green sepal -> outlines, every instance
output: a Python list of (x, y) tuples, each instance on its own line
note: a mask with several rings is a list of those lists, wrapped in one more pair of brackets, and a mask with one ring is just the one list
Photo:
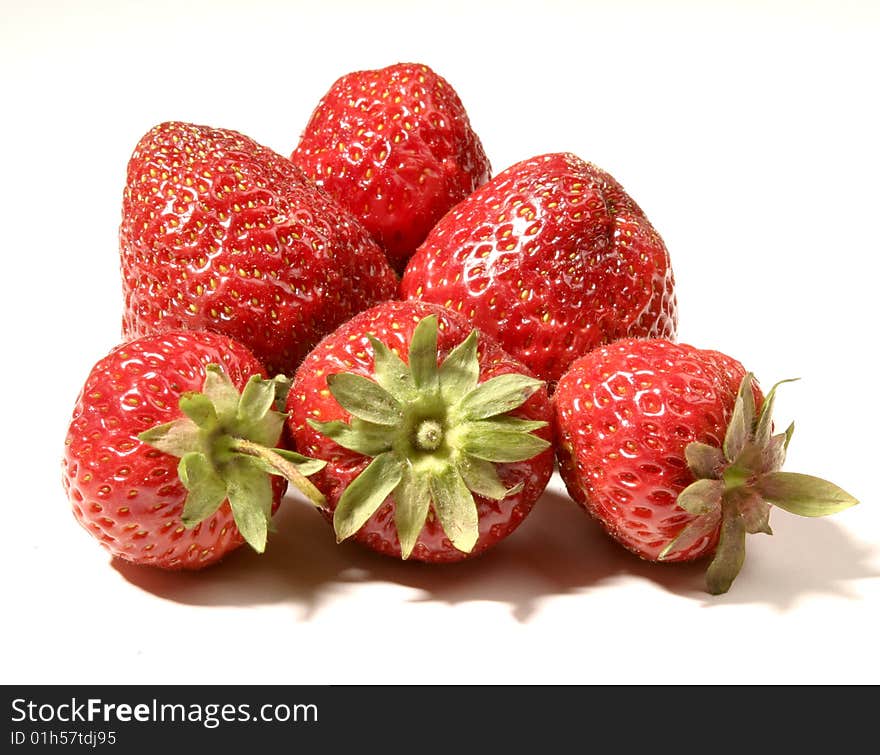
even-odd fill
[(415, 388), (422, 391), (433, 392), (439, 388), (439, 377), (437, 359), (437, 344), (438, 322), (436, 315), (430, 315), (420, 320), (414, 330), (411, 338), (408, 357), (410, 371)]
[(477, 387), (479, 376), (479, 364), (477, 358), (477, 350), (478, 340), (477, 331), (474, 331), (448, 354), (439, 369), (439, 381), (441, 393), (446, 401), (451, 403), (466, 395)]
[(190, 392), (182, 395), (179, 400), (179, 407), (182, 413), (196, 425), (200, 430), (211, 431), (218, 426), (218, 415), (212, 402), (206, 395), (200, 393)]
[(374, 360), (374, 375), (376, 382), (392, 396), (401, 402), (411, 396), (414, 389), (412, 377), (408, 367), (403, 360), (375, 336), (369, 335), (368, 339), (372, 345)]
[(402, 421), (402, 408), (399, 401), (375, 381), (354, 373), (337, 373), (327, 376), (327, 382), (330, 392), (340, 405), (350, 414), (365, 421), (383, 425), (396, 425)]
[(185, 527), (192, 527), (213, 515), (227, 498), (226, 483), (216, 472), (204, 454), (195, 451), (183, 454), (178, 465), (178, 476), (188, 492), (184, 505), (181, 518)]
[(787, 450), (794, 432), (795, 424), (793, 420), (789, 426), (786, 430), (784, 434), (785, 434), (785, 449)]
[(350, 424), (340, 421), (321, 422), (310, 419), (306, 420), (310, 427), (328, 437), (342, 447), (367, 456), (376, 456), (391, 449), (392, 444), (395, 434), (388, 426), (374, 424), (354, 417)]
[(236, 422), (237, 435), (245, 437), (254, 442), (267, 447), (274, 447), (281, 437), (286, 416), (273, 410), (268, 412), (260, 420), (254, 420), (247, 416), (241, 418)]
[(722, 515), (719, 541), (713, 558), (707, 570), (706, 577), (707, 592), (714, 595), (726, 593), (740, 571), (744, 562), (745, 552), (746, 527), (743, 518), (733, 506), (725, 505)]
[(282, 374), (277, 374), (272, 380), (275, 386), (275, 393), (274, 406), (275, 410), (286, 415), (286, 407), (287, 399), (292, 382), (288, 377)]
[(495, 432), (505, 432), (528, 433), (541, 429), (548, 426), (547, 421), (537, 420), (530, 420), (509, 416), (496, 416), (490, 418), (477, 421), (469, 424), (469, 426), (478, 425), (485, 430)]
[(724, 482), (716, 479), (699, 479), (680, 492), (677, 499), (677, 505), (692, 515), (700, 516), (720, 506), (725, 488)]
[(459, 410), (464, 418), (470, 420), (480, 420), (509, 412), (521, 406), (538, 390), (543, 386), (543, 382), (525, 375), (511, 373), (494, 377), (481, 384), (464, 396), (459, 405)]
[(212, 403), (217, 416), (221, 421), (225, 421), (237, 414), (239, 404), (240, 394), (226, 374), (219, 365), (210, 364), (206, 366), (206, 376), (201, 393)]
[(260, 554), (265, 550), (269, 521), (271, 514), (273, 495), (270, 477), (262, 470), (245, 458), (232, 459), (221, 473), (226, 484), (226, 490), (236, 526), (246, 542)]
[(435, 511), (441, 526), (454, 547), (465, 553), (470, 553), (479, 538), (479, 519), (476, 503), (457, 469), (451, 464), (433, 473), (430, 478), (431, 492)]
[(459, 471), (467, 487), (474, 493), (483, 497), (495, 500), (502, 500), (521, 491), (525, 485), (521, 482), (509, 489), (504, 486), (499, 477), (493, 463), (472, 456), (466, 455), (459, 464)]
[(778, 471), (784, 464), (789, 437), (786, 433), (780, 433), (770, 437), (767, 443), (762, 450), (761, 467), (761, 472), (765, 473)]
[(761, 534), (773, 535), (769, 522), (771, 506), (758, 495), (752, 492), (746, 491), (738, 503), (738, 509), (743, 520), (747, 534)]
[(376, 457), (347, 487), (340, 498), (334, 513), (333, 522), (338, 543), (355, 534), (376, 511), (399, 484), (403, 475), (405, 463), (392, 452), (385, 452)]
[(663, 561), (674, 551), (685, 551), (701, 539), (710, 535), (717, 529), (721, 519), (721, 507), (716, 507), (697, 517), (686, 525), (676, 537), (665, 546), (658, 556), (658, 561)]
[(548, 440), (528, 433), (509, 431), (500, 431), (484, 427), (482, 422), (474, 422), (466, 425), (462, 428), (459, 442), (461, 450), (468, 455), (491, 462), (502, 463), (509, 463), (527, 460), (539, 454), (551, 446)]
[(273, 407), (275, 399), (276, 383), (272, 381), (263, 380), (258, 374), (250, 377), (241, 393), (236, 412), (239, 420), (245, 419), (256, 421), (263, 419)]
[(190, 419), (185, 417), (180, 419), (159, 425), (141, 433), (137, 436), (140, 441), (163, 452), (176, 457), (181, 457), (192, 451), (201, 451), (203, 446), (201, 429)]
[(721, 449), (701, 442), (690, 442), (685, 449), (685, 455), (689, 468), (697, 479), (714, 479), (718, 477), (725, 463), (724, 455)]
[(431, 501), (431, 492), (429, 478), (423, 475), (414, 474), (411, 467), (407, 467), (402, 476), (400, 483), (394, 491), (395, 511), (395, 523), (401, 550), (401, 558), (405, 560), (409, 558), (427, 519)]
[(722, 479), (738, 479), (737, 484), (749, 484), (754, 475), (761, 471), (763, 462), (763, 449), (759, 447), (749, 440), (743, 448), (734, 462), (727, 467), (722, 475)]
[(786, 383), (796, 382), (799, 378), (793, 378), (780, 381), (773, 385), (768, 393), (765, 397), (757, 419), (754, 435), (755, 442), (758, 446), (763, 447), (769, 442), (772, 431), (772, 414), (775, 402), (776, 394), (778, 387)]
[(805, 474), (778, 471), (763, 475), (756, 480), (755, 489), (765, 500), (791, 513), (807, 517), (820, 517), (837, 513), (857, 504), (858, 500), (839, 487), (828, 481)]
[(741, 382), (733, 410), (723, 442), (723, 450), (725, 458), (729, 461), (735, 461), (745, 446), (752, 432), (755, 413), (755, 400), (752, 385), (753, 375), (748, 372)]

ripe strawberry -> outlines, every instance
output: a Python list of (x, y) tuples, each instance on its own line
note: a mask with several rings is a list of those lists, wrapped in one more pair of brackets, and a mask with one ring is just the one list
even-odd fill
[(485, 550), (511, 533), (526, 516), (548, 482), (553, 464), (548, 421), (552, 415), (546, 389), (491, 339), (472, 330), (462, 317), (441, 307), (418, 302), (388, 302), (364, 312), (324, 339), (302, 363), (288, 397), (289, 425), (299, 450), (328, 461), (314, 481), (326, 496), (338, 540), (351, 537), (383, 554), (432, 562), (457, 561)]
[(317, 503), (324, 499), (304, 477), (323, 465), (286, 450), (274, 448), (283, 433), (284, 415), (271, 409), (279, 382), (265, 379), (265, 369), (246, 347), (224, 336), (207, 332), (178, 331), (147, 336), (118, 347), (94, 366), (77, 401), (68, 432), (63, 463), (63, 481), (77, 520), (115, 556), (137, 563), (172, 569), (198, 569), (215, 562), (245, 540), (260, 552), (264, 549), (268, 522), (286, 488), (285, 480), (268, 474), (286, 476)]
[(832, 514), (856, 503), (855, 499), (836, 486), (818, 478), (780, 471), (794, 427), (773, 436), (771, 415), (777, 384), (764, 399), (752, 375), (737, 361), (721, 353), (657, 340), (621, 340), (577, 359), (558, 384), (554, 397), (560, 471), (571, 496), (604, 525), (611, 536), (645, 560), (688, 561), (715, 552), (707, 573), (707, 588), (714, 594), (726, 592), (743, 563), (746, 533), (771, 533), (769, 523), (770, 504), (807, 517)]
[(674, 282), (667, 249), (639, 207), (610, 175), (569, 153), (544, 155), (516, 164), (473, 193), (436, 225), (409, 263), (401, 282), (401, 295), (447, 305), (466, 315), (481, 331), (496, 338), (507, 351), (528, 366), (540, 378), (555, 382), (575, 358), (602, 344), (623, 337), (674, 337), (676, 328)]
[(431, 228), (449, 209), (490, 178), (490, 164), (460, 100), (448, 82), (423, 64), (397, 64), (378, 70), (353, 72), (337, 80), (319, 103), (290, 159), (359, 218), (386, 252), (393, 265), (400, 271)]
[(247, 345), (271, 373), (291, 372), (318, 339), (357, 312), (395, 294), (396, 279), (383, 255), (358, 222), (307, 179), (290, 161), (234, 131), (173, 122), (156, 126), (140, 140), (130, 160), (124, 194), (120, 242), (125, 309), (122, 329), (126, 338), (179, 328), (218, 331)]

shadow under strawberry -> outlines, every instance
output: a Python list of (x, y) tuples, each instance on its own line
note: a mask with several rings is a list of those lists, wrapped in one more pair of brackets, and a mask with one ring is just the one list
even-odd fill
[[(219, 565), (195, 575), (134, 568), (115, 558), (111, 565), (129, 582), (161, 598), (190, 605), (210, 606), (290, 604), (300, 619), (308, 619), (342, 591), (358, 584), (375, 583), (395, 584), (418, 592), (409, 602), (437, 602), (455, 605), (472, 601), (494, 601), (508, 605), (514, 619), (527, 623), (544, 599), (583, 591), (625, 570), (628, 565), (638, 568), (643, 564), (618, 547), (563, 494), (548, 490), (527, 520), (502, 546), (471, 560), (441, 566), (390, 559), (351, 541), (336, 545), (321, 516), (299, 500), (285, 499), (275, 519), (277, 529), (265, 553), (253, 559), (247, 552), (233, 553)], [(700, 588), (700, 568), (671, 569), (646, 565), (646, 575), (661, 580), (673, 593), (689, 587), (695, 594)], [(588, 598), (583, 609), (589, 611)]]
[[(299, 620), (308, 620), (342, 591), (354, 585), (371, 582), (396, 584), (419, 592), (410, 602), (437, 602), (455, 605), (472, 601), (493, 601), (509, 605), (513, 618), (526, 624), (546, 599), (569, 594), (583, 601), (584, 616), (590, 614), (590, 588), (613, 589), (617, 580), (633, 577), (646, 579), (673, 594), (699, 605), (762, 604), (783, 612), (813, 594), (853, 599), (858, 595), (851, 583), (880, 575), (880, 571), (870, 563), (870, 549), (830, 519), (806, 523), (795, 517), (778, 517), (775, 527), (786, 535), (773, 548), (757, 546), (736, 587), (726, 595), (709, 598), (703, 588), (704, 563), (658, 565), (642, 561), (610, 540), (596, 523), (587, 518), (561, 493), (548, 489), (524, 524), (503, 546), (470, 561), (440, 567), (391, 560), (350, 542), (336, 546), (322, 518), (299, 499), (286, 498), (276, 518), (277, 531), (263, 556), (240, 549), (217, 566), (197, 574), (173, 573), (137, 568), (114, 558), (113, 567), (129, 582), (163, 599), (195, 606), (235, 606), (289, 604)], [(820, 550), (824, 553), (820, 561), (809, 556)]]

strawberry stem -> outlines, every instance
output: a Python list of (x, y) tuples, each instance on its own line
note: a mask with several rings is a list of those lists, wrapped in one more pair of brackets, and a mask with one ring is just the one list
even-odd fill
[(325, 498), (318, 488), (312, 483), (297, 469), (296, 465), (282, 456), (274, 450), (243, 438), (235, 438), (230, 445), (231, 449), (243, 455), (260, 459), (291, 483), (318, 508), (323, 508), (326, 502)]

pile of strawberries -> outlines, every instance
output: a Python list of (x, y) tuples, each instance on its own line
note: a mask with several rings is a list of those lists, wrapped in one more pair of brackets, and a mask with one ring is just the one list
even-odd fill
[(776, 433), (771, 417), (776, 387), (764, 393), (738, 360), (675, 342), (677, 316), (673, 274), (666, 246), (637, 204), (611, 175), (569, 153), (545, 154), (518, 163), (495, 175), (457, 95), (448, 82), (424, 65), (402, 64), (341, 77), (319, 103), (289, 159), (234, 131), (176, 122), (159, 124), (141, 139), (129, 160), (119, 236), (124, 299), (123, 342), (94, 366), (78, 398), (66, 441), (62, 477), (78, 521), (116, 557), (168, 569), (202, 569), (244, 542), (263, 551), (272, 516), (290, 483), (332, 523), (335, 533), (395, 558), (451, 563), (482, 552), (508, 536), (527, 516), (551, 477), (555, 458), (571, 497), (599, 520), (614, 539), (646, 560), (688, 561), (712, 554), (706, 578), (710, 593), (726, 592), (742, 565), (746, 533), (769, 532), (770, 504), (807, 517), (830, 514), (856, 503), (848, 493), (816, 477), (780, 471), (793, 427)]

